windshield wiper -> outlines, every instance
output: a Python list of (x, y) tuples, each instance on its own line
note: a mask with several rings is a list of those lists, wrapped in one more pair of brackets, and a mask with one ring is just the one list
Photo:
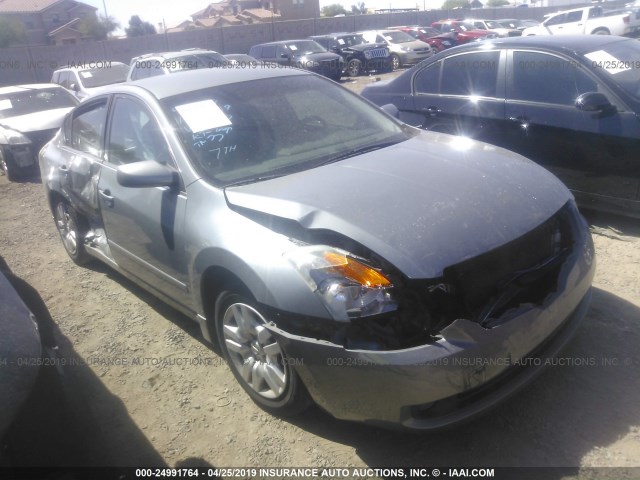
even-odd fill
[(272, 174), (255, 177), (243, 179), (233, 182), (224, 185), (224, 188), (239, 186), (268, 180), (281, 177), (287, 175), (287, 173), (275, 173)]
[(317, 164), (317, 166), (325, 165), (349, 158), (354, 156), (363, 154), (378, 150), (399, 143), (398, 141), (388, 141), (365, 146), (343, 152), (337, 155), (331, 157)]

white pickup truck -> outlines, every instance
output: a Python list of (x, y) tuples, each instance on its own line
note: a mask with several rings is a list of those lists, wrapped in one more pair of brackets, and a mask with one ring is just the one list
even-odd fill
[(615, 35), (623, 36), (632, 34), (640, 28), (635, 21), (631, 23), (631, 15), (627, 13), (607, 16), (605, 12), (601, 6), (586, 7), (562, 11), (549, 15), (539, 26), (527, 28), (523, 31), (522, 36), (541, 35), (559, 35), (592, 34)]

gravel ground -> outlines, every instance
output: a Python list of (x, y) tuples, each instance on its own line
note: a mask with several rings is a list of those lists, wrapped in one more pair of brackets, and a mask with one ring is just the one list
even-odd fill
[[(219, 355), (201, 339), (197, 325), (100, 263), (83, 268), (74, 265), (65, 253), (46, 205), (39, 180), (11, 183), (0, 176), (0, 255), (11, 270), (38, 291), (52, 318), (46, 326), (55, 336), (60, 367), (44, 369), (47, 385), (37, 391), (0, 452), (0, 465), (157, 466), (207, 465), (221, 467), (280, 467), (485, 466), (640, 467), (640, 222), (611, 216), (589, 215), (596, 246), (598, 267), (592, 306), (583, 326), (561, 355), (563, 363), (549, 368), (532, 384), (488, 414), (459, 427), (435, 434), (419, 435), (392, 432), (336, 420), (316, 408), (291, 421), (272, 417), (255, 406), (240, 388)], [(597, 478), (576, 469), (566, 477), (546, 471), (546, 478)], [(364, 76), (356, 82), (343, 82), (356, 91), (373, 80)], [(639, 471), (627, 471), (624, 478), (640, 478)]]

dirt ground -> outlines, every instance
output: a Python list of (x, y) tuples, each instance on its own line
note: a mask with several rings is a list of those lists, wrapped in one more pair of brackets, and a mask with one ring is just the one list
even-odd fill
[[(640, 470), (577, 470), (588, 467), (640, 467), (640, 221), (590, 213), (598, 265), (592, 306), (580, 330), (563, 352), (561, 365), (549, 367), (535, 382), (489, 413), (460, 427), (424, 436), (386, 431), (333, 419), (315, 407), (297, 419), (283, 420), (265, 414), (245, 395), (218, 354), (202, 340), (197, 325), (100, 263), (83, 268), (74, 265), (65, 253), (48, 210), (40, 180), (11, 183), (0, 176), (0, 255), (12, 271), (39, 292), (52, 318), (51, 328), (59, 346), (55, 385), (38, 391), (11, 437), (3, 445), (4, 464), (45, 465), (177, 466), (194, 465), (253, 467), (375, 467), (384, 466), (575, 467), (565, 476), (547, 471), (538, 478), (628, 478), (640, 478)], [(357, 89), (371, 80), (366, 77), (346, 86)]]

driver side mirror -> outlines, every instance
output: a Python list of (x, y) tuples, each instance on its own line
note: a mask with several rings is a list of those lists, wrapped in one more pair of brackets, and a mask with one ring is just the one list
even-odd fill
[(75, 91), (73, 92), (78, 92), (79, 90), (78, 84), (74, 83), (71, 83), (70, 86), (70, 90)]
[(391, 104), (386, 104), (380, 107), (385, 113), (386, 113), (397, 119), (401, 118), (400, 117), (400, 112), (398, 108), (395, 105)]
[(576, 99), (575, 104), (577, 109), (587, 112), (591, 112), (612, 113), (616, 111), (616, 107), (610, 103), (608, 99), (604, 94), (597, 92), (589, 92), (582, 94)]
[(174, 187), (178, 185), (178, 175), (176, 171), (166, 165), (161, 164), (154, 160), (146, 160), (128, 164), (120, 165), (117, 169), (117, 182), (124, 187), (137, 188), (164, 187)]

